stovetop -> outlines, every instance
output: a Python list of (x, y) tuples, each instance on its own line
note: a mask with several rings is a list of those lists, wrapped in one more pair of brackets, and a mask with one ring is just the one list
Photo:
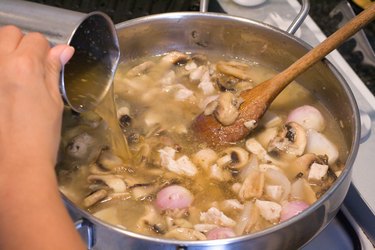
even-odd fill
[[(327, 57), (336, 67), (347, 81), (353, 92), (360, 110), (362, 127), (361, 143), (357, 157), (353, 167), (352, 184), (341, 210), (335, 219), (315, 238), (305, 246), (302, 250), (323, 249), (337, 250), (348, 249), (374, 249), (375, 237), (375, 196), (372, 192), (375, 188), (375, 169), (371, 164), (373, 157), (372, 151), (375, 146), (375, 99), (369, 88), (375, 92), (375, 82), (368, 83), (367, 79), (372, 79), (373, 75), (366, 79), (366, 85), (357, 74), (363, 76), (361, 68), (356, 68), (357, 73), (352, 70), (353, 65), (350, 57), (344, 57), (350, 60), (350, 65), (338, 51), (334, 51)], [(27, 0), (40, 3), (82, 12), (89, 12), (97, 10), (105, 12), (117, 23), (133, 18), (157, 13), (179, 11), (198, 11), (200, 6), (200, 0), (99, 0), (95, 1), (89, 0)], [(301, 8), (300, 3), (296, 0), (267, 0), (264, 4), (254, 7), (245, 7), (237, 5), (231, 0), (210, 0), (208, 10), (212, 12), (225, 12), (231, 15), (254, 19), (263, 22), (276, 26), (282, 29), (286, 29)], [(324, 34), (313, 19), (309, 16), (295, 34), (313, 47), (326, 38)], [(313, 1), (317, 4), (321, 4), (326, 1)], [(322, 19), (327, 20), (327, 15)], [(320, 13), (314, 16), (320, 17)], [(373, 69), (370, 73), (375, 74)], [(314, 4), (313, 9), (317, 8)]]

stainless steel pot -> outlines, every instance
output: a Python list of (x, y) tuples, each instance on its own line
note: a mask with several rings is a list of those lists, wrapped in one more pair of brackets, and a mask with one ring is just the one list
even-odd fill
[[(324, 228), (337, 213), (349, 187), (351, 176), (351, 169), (358, 149), (360, 130), (358, 109), (351, 90), (339, 72), (325, 59), (313, 67), (296, 80), (312, 92), (331, 112), (342, 125), (342, 129), (348, 149), (345, 161), (346, 168), (330, 189), (314, 204), (302, 213), (287, 221), (263, 231), (249, 235), (234, 238), (210, 241), (183, 241), (155, 238), (141, 235), (121, 229), (103, 222), (77, 207), (66, 199), (67, 205), (77, 222), (77, 226), (84, 235), (90, 248), (97, 249), (246, 249), (296, 249), (304, 245)], [(122, 57), (121, 61), (126, 61), (141, 57), (160, 54), (173, 50), (214, 53), (258, 61), (277, 70), (282, 70), (309, 50), (310, 46), (292, 35), (273, 27), (254, 21), (222, 14), (204, 13), (170, 13), (145, 17), (121, 23), (116, 26), (119, 38)]]

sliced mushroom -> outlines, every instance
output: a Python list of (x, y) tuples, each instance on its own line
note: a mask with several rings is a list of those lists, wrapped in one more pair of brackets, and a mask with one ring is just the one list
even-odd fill
[(141, 75), (147, 73), (148, 70), (154, 66), (155, 66), (155, 63), (151, 61), (146, 61), (132, 68), (127, 72), (126, 76), (129, 77), (133, 77)]
[(268, 147), (268, 152), (278, 153), (279, 152), (283, 152), (290, 155), (297, 156), (301, 156), (304, 152), (306, 147), (307, 141), (307, 135), (305, 130), (302, 126), (297, 123), (293, 122), (289, 122), (284, 125), (282, 129), (279, 133), (278, 136), (273, 139), (270, 143)]
[(293, 179), (297, 177), (307, 177), (310, 166), (315, 162), (322, 163), (324, 163), (324, 158), (318, 156), (312, 153), (307, 153), (303, 155), (294, 160), (287, 169), (286, 173), (289, 179)]
[(280, 167), (284, 167), (288, 165), (288, 163), (284, 161), (280, 160), (275, 157), (274, 157), (267, 153), (267, 152), (263, 147), (256, 139), (252, 138), (251, 138), (246, 141), (245, 146), (247, 150), (257, 156), (258, 159), (262, 162), (272, 163), (273, 164)]
[(102, 167), (98, 164), (94, 162), (89, 165), (89, 170), (90, 174), (97, 175), (106, 175), (111, 173), (112, 171), (109, 170)]
[(150, 205), (146, 205), (145, 207), (145, 211), (144, 215), (140, 218), (136, 224), (140, 231), (144, 230), (148, 231), (150, 230), (158, 234), (164, 234), (167, 230), (167, 224), (166, 224), (164, 219), (163, 218), (157, 211), (154, 207)]
[(144, 184), (138, 184), (133, 186), (129, 188), (131, 190), (132, 196), (135, 200), (144, 200), (151, 196), (155, 194), (159, 187), (156, 185), (152, 183), (146, 183)]
[(97, 143), (96, 139), (88, 133), (84, 132), (74, 137), (68, 144), (65, 149), (67, 154), (72, 157), (78, 159), (84, 159), (82, 160), (92, 159), (96, 153), (97, 153), (95, 149), (94, 149)]
[(250, 67), (248, 64), (235, 61), (219, 61), (216, 66), (217, 70), (222, 73), (232, 76), (233, 76), (242, 80), (251, 80)]
[(175, 64), (186, 64), (189, 59), (189, 56), (186, 54), (177, 51), (173, 51), (168, 53), (160, 59), (162, 63)]
[(103, 168), (109, 170), (113, 170), (120, 169), (124, 164), (121, 158), (113, 154), (111, 151), (107, 150), (102, 150), (102, 151), (97, 161), (97, 164), (101, 166)]
[(100, 181), (104, 183), (115, 192), (117, 193), (121, 193), (126, 191), (127, 187), (126, 184), (120, 176), (112, 175), (91, 175), (86, 179), (90, 182)]
[(175, 228), (167, 232), (164, 236), (168, 238), (170, 238), (178, 240), (187, 240), (191, 241), (200, 240), (205, 240), (207, 239), (205, 235), (202, 233), (196, 230), (190, 228), (186, 228), (178, 227), (180, 228)]
[(224, 125), (229, 125), (233, 123), (236, 119), (238, 117), (239, 113), (238, 109), (241, 103), (241, 102), (235, 95), (230, 92), (224, 92), (219, 96), (217, 106), (214, 112), (214, 114), (218, 121)]
[(267, 152), (263, 146), (256, 140), (257, 139), (251, 138), (247, 140), (246, 141), (245, 146), (247, 150), (258, 157), (258, 158), (262, 160), (266, 158)]
[(238, 83), (241, 81), (240, 79), (230, 75), (222, 74), (216, 74), (215, 77), (216, 82), (220, 89), (220, 90), (225, 91), (235, 91), (237, 88)]
[(213, 114), (218, 106), (218, 96), (217, 98), (213, 98), (213, 100), (207, 103), (204, 107), (204, 115), (209, 115)]
[(203, 169), (208, 170), (209, 166), (211, 166), (216, 161), (218, 157), (217, 153), (213, 150), (209, 148), (205, 148), (192, 155), (192, 160), (197, 166), (202, 168)]
[(86, 197), (83, 202), (84, 207), (88, 208), (100, 201), (106, 198), (108, 194), (108, 192), (106, 190), (102, 189), (100, 190), (98, 190)]
[(244, 149), (240, 147), (230, 147), (221, 152), (219, 155), (220, 158), (217, 161), (218, 166), (225, 168), (235, 169), (238, 170), (244, 167), (247, 163), (249, 159), (249, 153)]
[(130, 116), (130, 111), (128, 107), (127, 106), (123, 106), (117, 109), (117, 115), (121, 128), (125, 129), (126, 128), (131, 124), (132, 118)]
[(191, 57), (192, 61), (196, 63), (197, 65), (201, 65), (206, 64), (208, 63), (208, 59), (206, 55), (202, 54), (193, 54)]

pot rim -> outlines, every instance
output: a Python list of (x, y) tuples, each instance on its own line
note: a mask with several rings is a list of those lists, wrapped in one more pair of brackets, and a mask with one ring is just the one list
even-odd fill
[[(339, 81), (343, 89), (347, 95), (348, 100), (352, 108), (354, 121), (353, 132), (353, 138), (343, 172), (340, 175), (330, 188), (314, 203), (301, 213), (281, 223), (255, 233), (224, 239), (196, 241), (177, 240), (148, 236), (133, 232), (105, 222), (82, 209), (78, 207), (63, 194), (62, 195), (68, 206), (79, 210), (80, 214), (88, 220), (105, 226), (120, 233), (137, 239), (164, 244), (169, 244), (187, 246), (194, 246), (203, 245), (208, 246), (229, 244), (243, 240), (248, 240), (264, 236), (282, 229), (295, 223), (302, 218), (311, 214), (325, 201), (331, 197), (335, 191), (347, 177), (350, 177), (352, 168), (357, 154), (360, 142), (360, 119), (359, 110), (353, 92), (344, 78), (332, 63), (325, 57), (323, 61)], [(116, 31), (138, 24), (152, 22), (156, 20), (192, 18), (195, 17), (211, 19), (218, 19), (226, 21), (238, 22), (245, 24), (254, 25), (268, 29), (274, 32), (280, 33), (290, 39), (295, 41), (308, 50), (312, 48), (309, 44), (297, 37), (289, 33), (274, 26), (251, 19), (239, 17), (221, 13), (199, 12), (174, 12), (168, 13), (156, 14), (137, 18), (120, 23), (115, 25)]]

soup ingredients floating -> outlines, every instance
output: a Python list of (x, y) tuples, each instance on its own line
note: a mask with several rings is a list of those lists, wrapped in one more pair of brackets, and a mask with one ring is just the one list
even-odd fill
[[(59, 179), (61, 190), (78, 205), (103, 220), (131, 231), (147, 235), (182, 240), (212, 240), (238, 236), (263, 230), (297, 215), (316, 201), (332, 184), (343, 169), (340, 159), (346, 150), (338, 125), (322, 105), (318, 103), (308, 91), (295, 82), (288, 87), (298, 98), (294, 99), (282, 94), (259, 123), (249, 138), (225, 147), (212, 147), (202, 143), (189, 128), (197, 115), (201, 113), (213, 114), (223, 112), (229, 115), (236, 115), (235, 107), (242, 102), (240, 93), (254, 87), (275, 72), (257, 63), (201, 54), (173, 51), (164, 55), (125, 63), (120, 66), (114, 85), (117, 119), (128, 142), (132, 157), (127, 162), (117, 155), (113, 144), (106, 135), (109, 131), (107, 123), (94, 113), (85, 113), (65, 119), (63, 138), (65, 154), (59, 168)], [(316, 145), (324, 145), (318, 152)]]
[[(199, 115), (193, 124), (193, 129), (198, 135), (203, 140), (213, 145), (227, 144), (241, 140), (255, 128), (271, 103), (284, 88), (297, 77), (337, 47), (363, 27), (375, 18), (375, 4), (373, 4), (337, 31), (282, 72), (252, 89), (242, 92), (240, 96), (242, 102), (237, 112), (236, 106), (239, 102), (230, 97), (225, 98), (234, 105), (228, 106), (235, 111), (230, 111), (232, 117), (225, 113), (221, 116), (216, 113), (209, 115), (205, 113)], [(237, 74), (237, 78), (245, 78), (243, 74)], [(224, 121), (223, 117), (229, 117)]]

